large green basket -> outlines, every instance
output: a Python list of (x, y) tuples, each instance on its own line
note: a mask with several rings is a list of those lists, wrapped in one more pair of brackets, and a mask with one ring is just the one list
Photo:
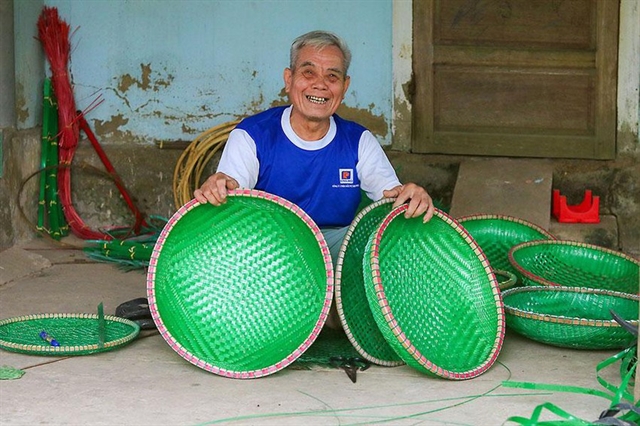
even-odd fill
[(567, 287), (530, 286), (511, 289), (503, 292), (507, 327), (526, 337), (546, 344), (577, 349), (616, 349), (629, 347), (638, 338), (614, 321), (610, 309), (637, 328), (639, 311), (639, 296), (630, 294), (589, 288)]
[[(73, 313), (51, 313), (49, 314), (36, 314), (17, 317), (0, 320), (0, 348), (9, 351), (35, 355), (58, 356), (84, 355), (112, 350), (120, 347), (132, 341), (139, 334), (140, 328), (135, 322), (126, 319), (113, 316), (105, 316), (102, 325), (104, 332), (103, 337), (104, 341), (100, 343), (101, 323), (99, 316), (95, 314)], [(59, 344), (53, 347), (52, 342)], [(45, 332), (44, 336), (40, 335)]]
[(147, 292), (151, 314), (162, 336), (177, 353), (191, 363), (213, 373), (232, 378), (254, 378), (271, 374), (287, 366), (300, 356), (316, 339), (326, 320), (333, 297), (333, 271), (330, 253), (321, 232), (309, 216), (297, 206), (279, 197), (257, 190), (231, 191), (225, 204), (218, 206), (191, 201), (176, 212), (161, 233), (151, 258), (147, 281)]
[(526, 220), (506, 215), (483, 214), (460, 217), (458, 221), (472, 236), (484, 252), (494, 270), (506, 271), (518, 275), (518, 271), (510, 264), (508, 255), (511, 248), (516, 245), (525, 242), (536, 240), (551, 240), (556, 238), (543, 228)]
[(505, 328), (504, 312), (497, 281), (483, 252), (465, 230), (454, 219), (437, 209), (429, 222), (423, 223), (421, 218), (406, 219), (403, 214), (407, 208), (406, 204), (393, 209), (372, 235), (365, 250), (364, 262), (365, 290), (375, 320), (388, 343), (408, 365), (422, 372), (444, 378), (458, 380), (474, 378), (488, 370), (497, 358), (502, 346)]
[(634, 294), (638, 294), (640, 283), (640, 261), (620, 252), (590, 244), (564, 240), (549, 240), (547, 241), (532, 241), (514, 246), (509, 253), (509, 259), (512, 265), (518, 270), (525, 285), (563, 286), (603, 289)]
[(335, 289), (337, 309), (343, 328), (349, 340), (362, 357), (376, 364), (387, 366), (400, 365), (404, 363), (387, 342), (377, 326), (367, 299), (365, 289), (365, 281), (363, 275), (363, 260), (366, 245), (371, 235), (391, 210), (395, 199), (384, 199), (367, 206), (357, 215), (348, 229), (340, 250), (336, 266), (335, 283)]

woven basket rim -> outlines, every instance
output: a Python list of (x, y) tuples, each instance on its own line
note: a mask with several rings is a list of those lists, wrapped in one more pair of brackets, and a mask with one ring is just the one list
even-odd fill
[[(140, 331), (140, 326), (133, 321), (120, 317), (109, 315), (104, 315), (104, 320), (107, 321), (120, 323), (131, 327), (132, 331), (128, 334), (120, 338), (109, 341), (105, 341), (101, 348), (98, 343), (87, 345), (75, 345), (47, 346), (22, 344), (9, 341), (4, 339), (0, 339), (0, 348), (26, 353), (31, 353), (41, 355), (79, 355), (89, 351), (92, 353), (105, 351), (119, 347), (124, 345), (136, 338)], [(19, 322), (26, 322), (35, 320), (58, 319), (76, 319), (99, 320), (98, 314), (80, 313), (41, 313), (39, 314), (32, 314), (13, 317), (0, 320), (0, 327)]]
[(472, 215), (467, 215), (457, 218), (458, 222), (464, 225), (464, 222), (486, 220), (502, 220), (507, 222), (511, 222), (526, 226), (542, 234), (550, 240), (556, 240), (557, 238), (547, 230), (536, 224), (527, 220), (513, 216), (501, 214), (470, 214)]
[(384, 366), (397, 366), (405, 364), (401, 361), (391, 361), (378, 358), (368, 352), (355, 337), (346, 319), (342, 301), (341, 282), (344, 257), (347, 251), (352, 236), (360, 222), (366, 217), (368, 213), (380, 206), (395, 202), (395, 198), (384, 198), (380, 200), (370, 204), (361, 210), (355, 217), (348, 228), (339, 251), (338, 258), (336, 263), (335, 280), (335, 298), (337, 311), (344, 331), (348, 339), (361, 356), (371, 362)]
[(525, 268), (517, 262), (514, 256), (516, 252), (527, 247), (547, 245), (563, 245), (577, 247), (601, 252), (625, 259), (635, 264), (640, 268), (640, 261), (622, 252), (617, 251), (604, 247), (593, 244), (569, 240), (535, 240), (521, 243), (514, 246), (508, 251), (508, 258), (511, 265), (521, 274), (532, 281), (544, 286), (553, 287), (561, 286), (561, 284), (551, 281), (532, 272)]
[[(545, 292), (566, 292), (588, 294), (598, 294), (630, 300), (640, 301), (640, 296), (634, 295), (627, 293), (614, 291), (603, 289), (597, 289), (582, 287), (556, 286), (528, 286), (506, 290), (503, 294), (504, 306), (507, 313), (517, 317), (551, 323), (580, 326), (597, 327), (621, 327), (621, 325), (613, 319), (607, 320), (596, 320), (583, 318), (571, 317), (561, 315), (543, 314), (528, 310), (518, 308), (508, 305), (507, 299), (514, 294), (522, 293)], [(638, 325), (639, 320), (626, 320), (633, 325)]]
[(174, 337), (163, 322), (158, 309), (155, 293), (155, 279), (157, 263), (165, 241), (173, 228), (189, 211), (202, 204), (194, 198), (177, 210), (167, 223), (161, 232), (155, 245), (150, 259), (147, 277), (147, 296), (152, 317), (160, 334), (173, 350), (190, 363), (212, 373), (230, 378), (245, 379), (262, 377), (279, 371), (291, 364), (305, 352), (317, 338), (328, 317), (330, 307), (333, 300), (334, 286), (334, 274), (332, 261), (328, 246), (320, 229), (310, 216), (295, 204), (283, 198), (264, 191), (253, 189), (238, 189), (228, 191), (228, 197), (244, 197), (268, 200), (284, 207), (303, 221), (310, 229), (319, 245), (327, 275), (326, 288), (323, 307), (311, 332), (300, 345), (282, 360), (264, 368), (252, 370), (232, 370), (220, 367), (193, 354)]
[(484, 373), (495, 363), (503, 345), (505, 335), (506, 323), (501, 293), (495, 276), (484, 253), (466, 229), (453, 218), (439, 209), (434, 209), (434, 215), (448, 224), (459, 234), (470, 247), (483, 265), (492, 289), (494, 300), (498, 308), (498, 321), (497, 334), (488, 357), (484, 361), (481, 365), (470, 371), (460, 372), (449, 371), (431, 361), (411, 342), (391, 310), (381, 278), (378, 259), (381, 240), (384, 233), (391, 222), (397, 217), (403, 214), (409, 207), (406, 203), (392, 210), (386, 217), (375, 232), (371, 242), (371, 256), (370, 261), (372, 277), (378, 300), (378, 306), (382, 310), (385, 319), (395, 337), (402, 345), (407, 353), (422, 366), (436, 376), (456, 380), (464, 380), (476, 377)]

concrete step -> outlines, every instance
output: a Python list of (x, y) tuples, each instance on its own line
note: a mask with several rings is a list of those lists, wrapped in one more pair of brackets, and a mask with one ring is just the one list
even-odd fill
[(450, 215), (456, 218), (476, 214), (499, 214), (517, 217), (538, 225), (560, 239), (589, 243), (617, 250), (619, 249), (618, 228), (616, 217), (612, 215), (600, 215), (600, 223), (595, 224), (575, 223), (560, 223), (552, 215), (552, 188), (553, 172), (551, 162), (543, 159), (523, 159), (491, 158), (467, 160), (461, 163), (451, 202)]
[(548, 230), (550, 223), (551, 201), (553, 171), (552, 165), (548, 160), (540, 159), (525, 159), (491, 158), (489, 159), (472, 159), (464, 161), (460, 164), (458, 175), (452, 198), (450, 213), (454, 218), (476, 214), (500, 214), (521, 218)]

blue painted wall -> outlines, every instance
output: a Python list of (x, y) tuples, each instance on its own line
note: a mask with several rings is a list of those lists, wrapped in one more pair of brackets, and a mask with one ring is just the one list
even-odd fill
[(373, 129), (383, 144), (391, 143), (392, 79), (392, 0), (87, 0), (46, 0), (45, 5), (54, 6), (73, 31), (71, 65), (77, 108), (84, 109), (100, 96), (104, 101), (86, 116), (96, 133), (104, 139), (142, 142), (191, 140), (199, 133), (215, 125), (285, 102), (282, 74), (289, 61), (289, 47), (295, 37), (310, 30), (323, 29), (338, 33), (347, 41), (354, 55), (350, 72), (353, 80), (344, 105), (381, 119), (385, 128)]

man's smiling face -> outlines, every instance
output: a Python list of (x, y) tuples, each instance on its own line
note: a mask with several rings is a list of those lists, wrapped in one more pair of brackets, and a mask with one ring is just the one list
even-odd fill
[(308, 122), (328, 122), (329, 118), (338, 108), (341, 103), (348, 88), (350, 80), (344, 70), (344, 58), (340, 49), (334, 45), (318, 49), (312, 46), (305, 46), (300, 50), (294, 70), (287, 68), (284, 73), (285, 89), (293, 105), (292, 120), (300, 120)]

